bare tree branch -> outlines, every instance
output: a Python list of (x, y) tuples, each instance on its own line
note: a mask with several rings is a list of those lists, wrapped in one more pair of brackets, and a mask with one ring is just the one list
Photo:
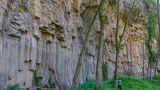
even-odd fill
[(89, 35), (91, 31), (91, 28), (99, 12), (100, 8), (100, 7), (103, 3), (102, 2), (104, 0), (101, 0), (101, 2), (98, 8), (98, 9), (95, 14), (95, 15), (92, 20), (88, 28), (87, 33), (86, 33), (84, 42), (82, 46), (82, 50), (81, 51), (78, 59), (78, 63), (77, 63), (74, 75), (72, 85), (73, 87), (76, 86), (78, 81), (81, 67), (82, 63), (82, 57), (87, 43)]

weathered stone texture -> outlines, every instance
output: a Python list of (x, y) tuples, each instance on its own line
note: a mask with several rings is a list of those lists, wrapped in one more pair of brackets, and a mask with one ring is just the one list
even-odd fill
[[(66, 89), (71, 86), (74, 73), (76, 65), (86, 31), (97, 9), (99, 2), (96, 0), (1, 0), (0, 3), (0, 67), (0, 84), (5, 86), (12, 85), (18, 83), (22, 86), (32, 87), (32, 79), (33, 71), (37, 71), (38, 75), (41, 79), (42, 86), (48, 85), (48, 79), (50, 74), (56, 78), (58, 85), (59, 89)], [(133, 75), (140, 77), (142, 76), (142, 43), (141, 39), (130, 40), (130, 36), (134, 36), (129, 33), (125, 36), (126, 44), (123, 40), (124, 45), (120, 54), (120, 67), (119, 71), (121, 75), (127, 74), (132, 66)], [(96, 62), (97, 46), (97, 40), (99, 29), (99, 22), (98, 17), (92, 27), (92, 31), (89, 37), (88, 43), (86, 47), (85, 54), (83, 58), (83, 64), (81, 70), (79, 83), (83, 83), (87, 79), (95, 79)], [(105, 38), (108, 42), (105, 43), (105, 48), (104, 61), (107, 61), (108, 65), (108, 74), (111, 79), (113, 77), (114, 69), (115, 52), (113, 46), (109, 42), (112, 40), (114, 41), (114, 33), (116, 25), (114, 10), (109, 9), (111, 6), (106, 6), (106, 17)], [(128, 33), (131, 27), (132, 28), (137, 30), (137, 27), (141, 32), (141, 24), (134, 23), (134, 25), (128, 28)], [(136, 36), (142, 36), (139, 32)], [(133, 63), (130, 66), (131, 58)], [(122, 23), (120, 27), (122, 29), (123, 25)], [(121, 6), (123, 9), (123, 4)]]

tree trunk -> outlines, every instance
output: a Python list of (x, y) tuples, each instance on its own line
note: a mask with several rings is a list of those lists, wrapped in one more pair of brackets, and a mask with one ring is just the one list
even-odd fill
[(100, 33), (99, 37), (98, 50), (97, 60), (96, 71), (96, 86), (95, 90), (100, 90), (100, 87), (102, 79), (102, 66), (103, 56), (103, 52), (104, 38), (104, 14), (103, 16), (104, 12), (103, 11), (105, 0), (101, 0), (101, 4), (102, 3), (100, 7), (99, 13), (100, 27)]
[(116, 58), (115, 65), (115, 69), (114, 74), (115, 72), (114, 79), (114, 84), (115, 90), (117, 88), (117, 84), (118, 76), (118, 66), (119, 54), (119, 48), (116, 48)]
[(150, 60), (150, 79), (152, 79), (152, 64)]
[(131, 67), (130, 65), (131, 69), (130, 70), (130, 75), (134, 74), (132, 72), (132, 64), (133, 66), (132, 61), (133, 63), (132, 58), (132, 52), (131, 41), (130, 42), (130, 57), (131, 63), (130, 61), (131, 65), (130, 63)]
[[(128, 64), (130, 62), (129, 57), (129, 52), (127, 44), (126, 45), (127, 57)], [(130, 76), (130, 72), (129, 65), (128, 66), (127, 76)]]
[(116, 29), (115, 38), (115, 42), (116, 56), (115, 66), (114, 77), (114, 84), (115, 90), (117, 86), (118, 74), (118, 68), (119, 54), (119, 47), (120, 49), (119, 43), (119, 39), (118, 41), (119, 37), (119, 0), (117, 0), (117, 10), (116, 14), (117, 20)]
[(95, 15), (92, 20), (89, 26), (86, 34), (85, 37), (82, 47), (82, 49), (79, 56), (77, 65), (76, 66), (76, 67), (73, 79), (72, 83), (72, 87), (75, 87), (77, 85), (79, 78), (80, 71), (82, 63), (82, 59), (85, 48), (88, 40), (89, 35), (91, 31), (91, 28), (94, 22), (95, 21), (100, 9), (100, 7), (102, 3), (102, 0), (101, 2), (96, 13), (95, 14)]
[[(151, 80), (152, 78), (152, 63), (153, 55), (150, 47), (149, 49), (149, 55), (150, 53), (149, 59), (149, 63), (150, 75), (149, 74)], [(151, 40), (150, 39), (150, 41), (151, 41)]]
[(142, 43), (143, 55), (143, 80), (145, 78), (144, 75), (144, 68), (145, 70), (144, 63), (144, 51), (145, 53), (144, 48), (144, 42)]
[(158, 26), (159, 36), (160, 34), (160, 18), (159, 11), (160, 13), (159, 4), (159, 0), (157, 0), (157, 9), (158, 21)]
[[(159, 4), (159, 0), (157, 0), (157, 9), (158, 21), (158, 27), (159, 35), (158, 42), (160, 42), (159, 37), (160, 39), (160, 17), (159, 12), (160, 14)], [(159, 55), (156, 62), (155, 73), (156, 76), (158, 62), (159, 58)], [(159, 45), (158, 47), (158, 53), (160, 50)]]
[(148, 63), (147, 72), (147, 78), (149, 78), (149, 74), (148, 76), (149, 72), (149, 65)]
[(154, 75), (156, 78), (157, 72), (157, 68), (158, 62), (158, 58), (157, 58), (155, 66), (155, 71)]

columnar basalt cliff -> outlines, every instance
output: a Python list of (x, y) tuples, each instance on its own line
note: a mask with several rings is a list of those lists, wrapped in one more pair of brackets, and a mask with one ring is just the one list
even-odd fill
[[(82, 44), (84, 40), (85, 33), (96, 11), (100, 1), (98, 0), (1, 0), (0, 3), (0, 68), (0, 85), (6, 86), (11, 85), (18, 83), (22, 86), (28, 87), (32, 87), (33, 72), (36, 71), (41, 82), (41, 85), (44, 86), (48, 84), (48, 79), (50, 75), (55, 79), (56, 83), (60, 89), (66, 89), (71, 86), (79, 54), (80, 53)], [(120, 53), (119, 70), (120, 75), (128, 75), (131, 71), (133, 76), (142, 77), (143, 59), (145, 59), (145, 76), (146, 74), (147, 62), (147, 58), (146, 54), (147, 53), (143, 54), (144, 48), (143, 49), (144, 43), (143, 44), (144, 29), (143, 31), (144, 24), (143, 15), (139, 14), (138, 13), (137, 17), (141, 17), (140, 19), (136, 18), (132, 18), (133, 20), (132, 24), (127, 27), (127, 33), (125, 34), (122, 48), (122, 52)], [(105, 9), (106, 13), (105, 32), (105, 39), (104, 60), (108, 65), (108, 74), (109, 78), (113, 77), (114, 70), (115, 52), (112, 42), (114, 42), (114, 34), (116, 26), (116, 19), (115, 10), (113, 6), (112, 8), (114, 2), (106, 3)], [(83, 64), (81, 68), (80, 79), (79, 83), (81, 84), (85, 82), (86, 79), (95, 79), (96, 62), (97, 46), (97, 39), (99, 32), (99, 22), (98, 17), (94, 23), (85, 51), (83, 58)], [(121, 4), (121, 14), (120, 28), (122, 31), (124, 25), (123, 18), (126, 11), (122, 9), (129, 4), (128, 0), (124, 0)]]

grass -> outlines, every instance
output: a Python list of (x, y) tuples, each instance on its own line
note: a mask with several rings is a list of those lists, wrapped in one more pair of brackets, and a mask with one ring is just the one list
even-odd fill
[[(132, 77), (128, 77), (124, 76), (121, 78), (122, 82), (122, 90), (160, 90), (160, 75), (157, 75), (159, 76), (153, 78), (153, 80), (146, 79), (144, 80), (145, 79), (140, 79)], [(95, 86), (95, 81), (87, 81), (87, 82), (79, 87), (75, 88), (70, 89), (72, 90), (94, 90)], [(113, 90), (113, 81), (111, 80), (106, 80), (108, 81), (103, 81), (101, 85), (101, 90)], [(0, 90), (26, 90), (28, 89), (24, 89), (20, 88), (18, 84), (16, 84), (12, 86), (8, 86), (7, 88), (2, 88), (4, 87), (0, 86)], [(53, 90), (51, 89), (45, 89), (48, 90)]]
[[(121, 78), (122, 82), (122, 90), (160, 90), (160, 84), (159, 82), (160, 78), (156, 78), (156, 80), (146, 80), (130, 77), (123, 77)], [(89, 81), (79, 87), (78, 88), (74, 88), (70, 90), (94, 90), (95, 84), (95, 82), (93, 81)], [(107, 81), (103, 81), (101, 85), (102, 89), (100, 90), (113, 90), (113, 86), (112, 88), (113, 84), (112, 85), (113, 81), (109, 80)]]
[(23, 88), (20, 88), (19, 84), (16, 84), (12, 86), (7, 86), (9, 87), (5, 88), (2, 86), (0, 86), (0, 90), (27, 90)]

